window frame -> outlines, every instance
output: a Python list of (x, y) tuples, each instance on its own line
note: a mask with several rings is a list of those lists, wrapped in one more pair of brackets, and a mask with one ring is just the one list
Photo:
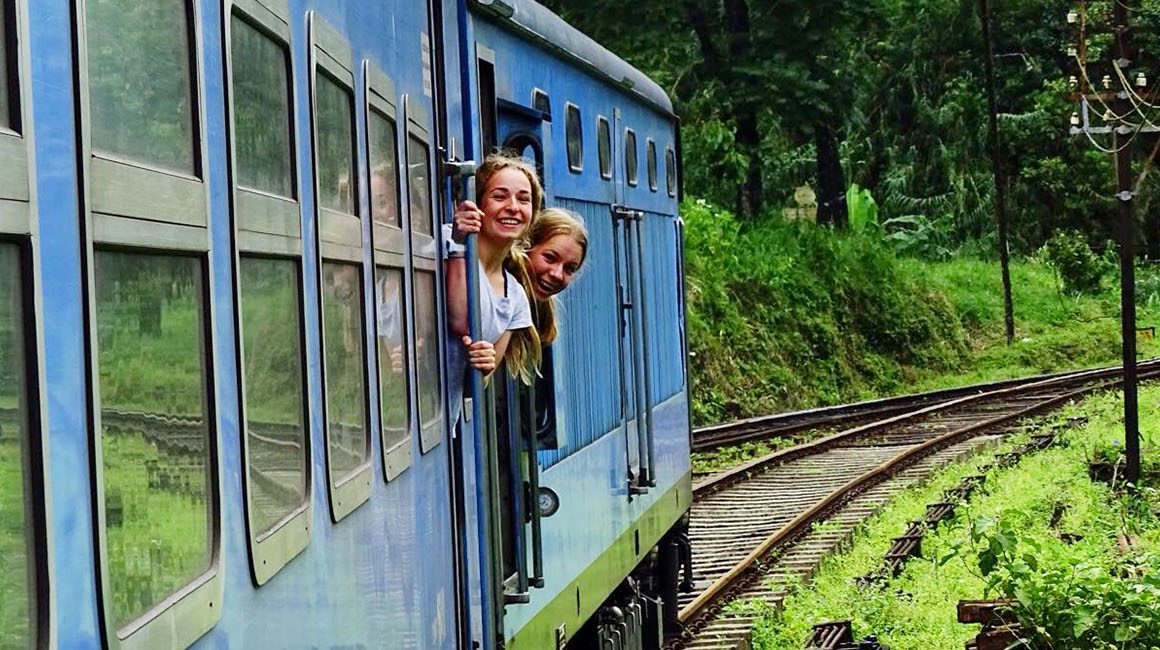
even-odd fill
[[(597, 115), (597, 139), (598, 165), (601, 179), (609, 181), (612, 180), (614, 173), (614, 152), (612, 140), (612, 129), (610, 121), (606, 116)], [(601, 146), (602, 142), (607, 142), (607, 160), (601, 154), (603, 150)]]
[[(308, 30), (310, 123), (312, 143), (312, 167), (315, 204), (317, 251), (316, 260), (318, 301), (320, 369), (322, 377), (322, 406), (326, 479), (333, 523), (337, 523), (370, 499), (373, 458), (371, 446), (370, 382), (378, 380), (371, 377), (369, 355), (365, 348), (367, 331), (364, 251), (361, 191), (359, 180), (358, 145), (360, 126), (358, 117), (353, 53), (350, 44), (314, 10), (307, 13)], [(325, 360), (327, 343), (323, 331), (324, 307), (323, 266), (326, 261), (356, 265), (363, 292), (358, 315), (364, 350), (360, 360), (363, 380), (362, 406), (364, 422), (364, 461), (336, 483), (331, 479), (332, 463), (328, 380)], [(319, 199), (320, 175), (317, 100), (318, 78), (322, 73), (349, 92), (350, 102), (352, 159), (351, 164), (351, 206), (354, 213), (343, 213), (322, 206)]]
[[(24, 86), (28, 75), (27, 39), (20, 37), (27, 32), (26, 14), (23, 0), (17, 0), (10, 5), (11, 12), (6, 12), (4, 18), (4, 33), (0, 33), (0, 48), (4, 48), (8, 75), (4, 81), (9, 95), (9, 108), (14, 111), (14, 129), (0, 127), (0, 167), (5, 170), (0, 176), (0, 231), (24, 234), (31, 234), (33, 215), (30, 207), (31, 199), (31, 128), (27, 97)], [(0, 3), (0, 11), (6, 11), (6, 6)]]
[[(432, 168), (435, 161), (432, 149), (433, 134), (431, 119), (426, 107), (405, 93), (402, 97), (403, 118), (406, 142), (401, 148), (404, 164), (409, 170), (410, 160), (409, 139), (413, 137), (426, 146), (428, 157), (428, 188), (430, 199), (432, 236), (414, 229), (416, 215), (411, 214), (411, 175), (406, 174), (407, 201), (405, 210), (410, 240), (410, 277), (406, 279), (411, 285), (411, 315), (417, 319), (416, 274), (420, 272), (430, 273), (434, 279), (435, 314), (434, 319), (436, 332), (440, 339), (437, 345), (442, 351), (443, 337), (442, 307), (443, 302), (440, 245), (440, 213)], [(411, 357), (416, 362), (412, 370), (416, 397), (414, 419), (419, 432), (420, 454), (427, 454), (439, 445), (447, 426), (448, 402), (445, 370), (442, 355), (437, 366), (437, 393), (440, 397), (439, 416), (428, 422), (422, 420), (422, 408), (419, 402), (418, 352), (414, 341), (410, 341)]]
[(635, 130), (630, 127), (626, 127), (624, 131), (625, 177), (626, 184), (632, 187), (637, 187), (639, 184), (639, 155)]
[[(532, 108), (540, 111), (543, 115), (543, 121), (552, 122), (552, 114), (550, 93), (538, 87), (533, 87), (531, 105)], [(538, 104), (538, 100), (542, 97), (546, 108), (541, 108)]]
[(675, 150), (670, 144), (665, 147), (665, 161), (666, 183), (667, 196), (675, 198), (677, 195), (676, 161)]
[(371, 116), (378, 112), (394, 126), (394, 134), (396, 206), (399, 226), (382, 224), (372, 219), (372, 243), (374, 253), (372, 301), (376, 308), (379, 300), (377, 275), (380, 268), (400, 271), (402, 281), (400, 287), (403, 303), (400, 309), (405, 368), (403, 374), (407, 399), (406, 408), (405, 436), (389, 446), (386, 437), (386, 424), (382, 419), (384, 395), (382, 391), (381, 374), (384, 363), (391, 363), (379, 356), (379, 324), (377, 316), (373, 325), (375, 348), (372, 354), (376, 366), (374, 374), (378, 389), (379, 439), (385, 481), (390, 482), (409, 468), (413, 462), (413, 443), (415, 423), (417, 416), (412, 407), (412, 395), (416, 388), (411, 372), (415, 364), (410, 351), (412, 302), (408, 297), (407, 286), (410, 270), (406, 253), (406, 237), (410, 233), (409, 196), (407, 210), (403, 210), (403, 171), (407, 169), (405, 154), (399, 150), (399, 110), (394, 82), (373, 61), (364, 58), (363, 64), (366, 104), (366, 166), (368, 177), (365, 184), (369, 192), (371, 187), (372, 157)]
[[(584, 166), (584, 158), (582, 112), (577, 104), (570, 102), (565, 102), (565, 115), (564, 128), (566, 157), (569, 171), (578, 174), (583, 172)], [(570, 133), (570, 125), (574, 123), (571, 116), (575, 115), (575, 123), (579, 131), (577, 142), (578, 150), (577, 161), (572, 161), (572, 139)]]
[(656, 144), (654, 138), (648, 137), (646, 140), (646, 170), (648, 178), (648, 184), (651, 192), (657, 192), (659, 188), (659, 171), (658, 166)]
[[(288, 11), (279, 12), (261, 0), (227, 0), (223, 13), (223, 47), (228, 149), (227, 167), (230, 186), (230, 212), (234, 236), (233, 257), (234, 324), (236, 345), (239, 420), (243, 467), (242, 477), (243, 503), (252, 581), (259, 587), (266, 583), (309, 545), (313, 506), (313, 458), (309, 423), (310, 399), (306, 360), (305, 313), (307, 303), (303, 279), (304, 270), (301, 203), (297, 176), (299, 153), (294, 126), (296, 122), (295, 82), (291, 51), (291, 32)], [(254, 529), (252, 522), (250, 473), (250, 447), (247, 426), (248, 419), (241, 283), (241, 262), (243, 257), (283, 259), (295, 263), (298, 274), (297, 294), (299, 305), (298, 321), (303, 405), (304, 498), (302, 502), (271, 528), (260, 531)], [(287, 97), (290, 119), (290, 161), (293, 174), (292, 197), (285, 197), (243, 187), (238, 183), (232, 51), (233, 20), (235, 16), (281, 47), (286, 55)]]
[(200, 263), (203, 290), (201, 298), (204, 323), (213, 323), (214, 305), (213, 274), (209, 271), (209, 187), (205, 181), (203, 164), (206, 159), (204, 69), (200, 64), (204, 47), (200, 8), (203, 0), (183, 0), (188, 22), (194, 164), (202, 175), (189, 175), (98, 155), (93, 151), (87, 31), (87, 0), (74, 3), (74, 63), (82, 181), (81, 214), (87, 343), (86, 380), (89, 414), (90, 472), (98, 580), (99, 619), (106, 646), (113, 650), (147, 650), (157, 647), (187, 647), (219, 622), (224, 589), (222, 488), (220, 463), (221, 429), (217, 414), (214, 328), (203, 325), (201, 344), (205, 374), (204, 399), (207, 428), (207, 498), (209, 502), (209, 565), (207, 570), (119, 629), (113, 626), (106, 531), (101, 406), (99, 383), (95, 263), (96, 251), (127, 248), (196, 257)]

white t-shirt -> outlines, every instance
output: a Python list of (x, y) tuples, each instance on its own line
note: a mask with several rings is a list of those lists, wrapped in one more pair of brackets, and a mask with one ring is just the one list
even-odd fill
[[(481, 339), (495, 343), (505, 331), (521, 329), (532, 326), (530, 305), (525, 290), (515, 277), (504, 270), (505, 295), (499, 296), (494, 292), (481, 264), (479, 268), (479, 304), (481, 328)], [(467, 368), (466, 351), (461, 340), (450, 333), (447, 348), (449, 392), (449, 417), (453, 426), (458, 420), (463, 403), (465, 372)], [(443, 227), (444, 242), (451, 242), (451, 225), (446, 223)]]

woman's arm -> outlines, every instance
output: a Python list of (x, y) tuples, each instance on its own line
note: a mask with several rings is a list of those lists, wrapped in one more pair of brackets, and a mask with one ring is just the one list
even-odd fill
[(446, 299), (449, 329), (453, 335), (462, 337), (469, 334), (468, 310), (466, 284), (466, 260), (462, 257), (449, 258), (444, 262)]

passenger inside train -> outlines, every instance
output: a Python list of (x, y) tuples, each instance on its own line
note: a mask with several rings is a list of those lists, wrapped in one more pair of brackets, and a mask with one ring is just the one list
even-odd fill
[(532, 300), (533, 321), (543, 346), (552, 343), (558, 335), (555, 296), (569, 286), (585, 261), (588, 247), (588, 235), (582, 218), (574, 212), (560, 208), (546, 208), (538, 213), (523, 240), (513, 247), (511, 255), (511, 266)]
[[(543, 191), (535, 169), (521, 159), (495, 154), (489, 156), (476, 172), (476, 202), (464, 201), (456, 209), (453, 224), (444, 225), (446, 286), (450, 336), (459, 339), (448, 344), (449, 394), (456, 397), (462, 394), (463, 371), (467, 364), (489, 375), (506, 357), (508, 372), (529, 384), (539, 363), (540, 341), (533, 324), (528, 297), (523, 285), (503, 267), (514, 244), (524, 236), (542, 202)], [(480, 272), (479, 301), (482, 340), (472, 341), (469, 335), (466, 274), (463, 247), (466, 235), (478, 234), (478, 252)], [(457, 420), (463, 400), (452, 398), (450, 417), (453, 422)]]

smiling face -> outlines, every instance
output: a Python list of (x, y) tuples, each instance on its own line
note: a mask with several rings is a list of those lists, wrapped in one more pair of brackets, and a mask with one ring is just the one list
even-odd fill
[(522, 236), (531, 222), (533, 214), (533, 203), (531, 181), (520, 169), (508, 167), (497, 171), (489, 178), (479, 207), (484, 214), (480, 236), (501, 244), (510, 244)]
[(570, 234), (558, 234), (533, 247), (528, 254), (531, 269), (533, 290), (538, 300), (544, 300), (562, 291), (569, 286), (583, 262), (585, 251), (579, 242)]

